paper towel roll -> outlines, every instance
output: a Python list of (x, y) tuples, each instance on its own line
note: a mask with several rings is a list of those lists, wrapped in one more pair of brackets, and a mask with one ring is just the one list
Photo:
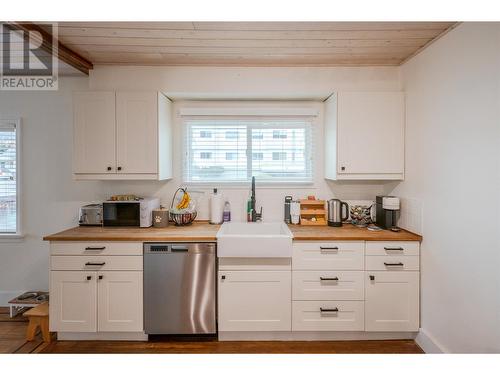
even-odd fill
[(210, 198), (210, 221), (209, 219), (210, 224), (221, 224), (223, 221), (223, 205), (224, 203), (222, 195), (217, 192), (217, 189), (214, 189), (214, 191)]

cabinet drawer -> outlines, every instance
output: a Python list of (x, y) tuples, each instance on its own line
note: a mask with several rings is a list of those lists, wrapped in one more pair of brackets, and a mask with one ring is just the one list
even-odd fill
[(364, 271), (292, 271), (292, 300), (364, 300)]
[(292, 301), (292, 331), (364, 331), (364, 301)]
[(103, 255), (138, 255), (142, 256), (143, 252), (143, 244), (140, 242), (66, 242), (60, 241), (62, 242), (51, 242), (50, 247), (51, 255), (90, 255), (94, 256)]
[(419, 256), (367, 256), (365, 261), (366, 263), (366, 270), (382, 270), (393, 271), (406, 270), (415, 271), (419, 270)]
[(364, 242), (311, 242), (297, 242), (293, 244), (292, 269), (303, 270), (363, 270), (364, 264)]
[(115, 270), (119, 270), (130, 271), (134, 270), (141, 271), (143, 270), (143, 260), (142, 256), (51, 256), (51, 270), (82, 270), (86, 271)]
[(419, 256), (419, 242), (412, 241), (408, 241), (394, 242), (395, 241), (387, 242), (377, 242), (366, 241), (366, 256), (377, 255), (402, 255)]

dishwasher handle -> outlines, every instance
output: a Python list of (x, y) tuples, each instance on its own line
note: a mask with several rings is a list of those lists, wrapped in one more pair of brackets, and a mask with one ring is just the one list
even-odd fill
[(189, 250), (187, 246), (177, 245), (172, 245), (171, 248), (171, 252), (188, 252)]

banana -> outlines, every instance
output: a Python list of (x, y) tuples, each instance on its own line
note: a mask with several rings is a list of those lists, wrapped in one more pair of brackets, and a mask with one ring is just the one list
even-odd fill
[(183, 209), (188, 208), (189, 204), (191, 200), (190, 194), (187, 191), (185, 194), (186, 199), (183, 205)]
[(177, 207), (177, 209), (184, 209), (188, 207), (191, 200), (189, 193), (186, 191), (185, 190), (183, 196)]

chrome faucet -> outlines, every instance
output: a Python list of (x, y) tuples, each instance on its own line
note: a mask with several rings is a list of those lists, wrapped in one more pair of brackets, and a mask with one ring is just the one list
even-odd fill
[(256, 210), (256, 206), (255, 187), (255, 178), (256, 177), (252, 176), (251, 193), (251, 204), (250, 208), (251, 212), (251, 222), (263, 221), (262, 220), (262, 208), (261, 206), (259, 214)]

